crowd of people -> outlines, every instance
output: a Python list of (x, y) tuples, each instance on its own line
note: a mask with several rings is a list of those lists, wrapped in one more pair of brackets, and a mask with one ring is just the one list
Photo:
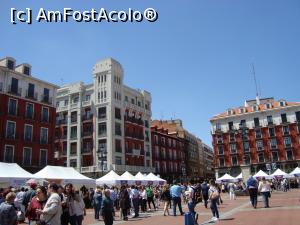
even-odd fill
[[(253, 208), (257, 208), (257, 195), (260, 194), (263, 196), (264, 207), (269, 208), (269, 200), (272, 190), (276, 188), (285, 191), (289, 190), (285, 179), (277, 183), (268, 181), (264, 178), (259, 182), (251, 176), (248, 180), (246, 184), (242, 182), (216, 184), (214, 180), (206, 181), (196, 184), (180, 184), (174, 181), (173, 185), (131, 185), (133, 186), (126, 185), (107, 187), (106, 185), (88, 189), (84, 186), (77, 191), (71, 183), (62, 186), (52, 183), (47, 186), (40, 186), (35, 183), (31, 183), (29, 188), (16, 189), (12, 187), (5, 189), (0, 189), (0, 225), (14, 225), (18, 222), (28, 221), (29, 225), (43, 225), (47, 224), (62, 225), (82, 225), (87, 208), (94, 208), (94, 220), (103, 220), (106, 225), (112, 225), (116, 215), (115, 211), (119, 212), (120, 220), (126, 221), (130, 217), (135, 218), (140, 216), (140, 212), (155, 211), (161, 208), (164, 216), (178, 216), (177, 207), (179, 211), (179, 215), (184, 215), (185, 213), (182, 208), (182, 203), (187, 205), (188, 212), (187, 212), (197, 224), (198, 215), (195, 211), (196, 203), (203, 202), (204, 208), (208, 208), (208, 202), (212, 213), (212, 221), (218, 221), (220, 216), (218, 209), (218, 205), (224, 203), (220, 194), (228, 192), (230, 201), (236, 199), (235, 191), (248, 191)], [(280, 187), (276, 186), (280, 183)]]

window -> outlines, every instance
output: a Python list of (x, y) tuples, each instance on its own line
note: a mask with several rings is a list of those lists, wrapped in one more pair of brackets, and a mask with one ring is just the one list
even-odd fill
[(273, 128), (269, 128), (269, 136), (271, 137), (275, 137), (275, 129)]
[(42, 107), (42, 122), (49, 122), (49, 108), (46, 107)]
[(47, 166), (47, 157), (48, 159), (47, 154), (47, 149), (41, 149), (40, 152), (40, 166), (43, 166), (41, 167), (46, 166)]
[(65, 101), (64, 99), (64, 106), (67, 106), (69, 102), (67, 98)]
[(280, 101), (279, 103), (281, 107), (285, 106), (285, 101)]
[(222, 144), (223, 142), (223, 140), (222, 135), (217, 135), (217, 142), (218, 144)]
[(223, 155), (224, 153), (224, 149), (222, 145), (219, 145), (218, 148), (218, 155)]
[(253, 107), (253, 111), (258, 111), (258, 109), (259, 109), (257, 105), (254, 105)]
[(271, 115), (269, 116), (267, 116), (267, 121), (268, 125), (272, 125), (273, 123), (273, 119)]
[(28, 84), (28, 89), (26, 95), (26, 97), (31, 98), (35, 98), (34, 92), (35, 88), (35, 85), (31, 83)]
[(230, 133), (229, 141), (232, 142), (236, 141), (235, 140), (235, 134), (234, 133)]
[(116, 156), (115, 159), (115, 164), (118, 165), (122, 165), (122, 157), (118, 156)]
[(232, 158), (232, 164), (233, 166), (237, 166), (238, 164), (237, 158), (238, 157), (234, 156)]
[(245, 109), (244, 108), (240, 108), (240, 112), (241, 114), (245, 113)]
[(149, 138), (149, 133), (146, 129), (145, 134), (145, 139), (148, 143), (150, 139)]
[(42, 93), (44, 93), (43, 96), (42, 101), (48, 103), (50, 99), (49, 98), (49, 94), (50, 90), (46, 88), (44, 88), (44, 92)]
[(71, 112), (71, 123), (77, 123), (77, 111), (73, 111), (75, 112)]
[(289, 135), (289, 127), (288, 126), (283, 126), (282, 128), (284, 136), (285, 135)]
[(272, 108), (272, 104), (270, 103), (268, 103), (265, 105), (266, 109), (271, 109)]
[(274, 152), (272, 152), (272, 161), (275, 162), (279, 161), (278, 154), (276, 151)]
[(102, 108), (98, 108), (98, 118), (101, 119), (105, 119), (106, 117), (106, 107), (100, 107)]
[(243, 142), (244, 153), (245, 152), (249, 152), (250, 148), (249, 147), (249, 142)]
[(128, 102), (128, 96), (125, 96), (125, 101)]
[(7, 68), (11, 70), (14, 70), (15, 65), (14, 61), (10, 60), (7, 60)]
[(245, 155), (244, 158), (244, 163), (247, 165), (251, 164), (251, 160), (250, 155)]
[(165, 138), (163, 137), (162, 136), (161, 141), (162, 145), (165, 145)]
[(256, 138), (262, 138), (262, 134), (260, 129), (256, 130), (255, 129), (255, 134)]
[(48, 144), (48, 129), (47, 128), (43, 128), (42, 126), (41, 130), (41, 134), (40, 139), (41, 144)]
[(28, 66), (24, 66), (23, 71), (24, 74), (26, 75), (30, 75), (30, 68)]
[(6, 132), (6, 138), (9, 139), (15, 139), (16, 126), (16, 122), (12, 121), (7, 121)]
[(90, 95), (86, 95), (85, 97), (85, 101), (90, 101)]
[(14, 146), (6, 145), (5, 147), (4, 158), (4, 162), (12, 163), (14, 160), (13, 161), (14, 157)]
[(282, 123), (287, 123), (287, 118), (286, 114), (281, 114), (281, 117)]
[(271, 140), (270, 138), (270, 145), (271, 149), (276, 149), (277, 147), (277, 142), (276, 138), (272, 138)]
[(17, 100), (13, 99), (9, 99), (8, 112), (9, 115), (17, 115)]
[(246, 128), (246, 120), (241, 120), (239, 125), (241, 129), (242, 128)]
[(83, 149), (83, 153), (90, 153), (92, 149), (92, 143), (88, 141), (88, 142), (85, 143), (85, 147)]
[(73, 103), (78, 103), (79, 99), (79, 96), (75, 96), (73, 99)]
[(262, 140), (258, 140), (257, 142), (256, 140), (256, 145), (257, 151), (259, 151), (263, 150), (263, 141)]
[(75, 159), (70, 159), (70, 167), (77, 167), (77, 160)]
[(298, 112), (295, 112), (296, 117), (296, 121), (299, 122), (300, 122), (300, 111), (296, 111)]
[(10, 92), (16, 94), (21, 94), (19, 89), (18, 86), (18, 79), (14, 78), (12, 78), (11, 81), (11, 87), (9, 89)]
[(146, 128), (149, 128), (149, 122), (150, 121), (146, 120), (144, 122)]
[(24, 140), (27, 141), (32, 141), (32, 136), (33, 126), (31, 125), (25, 124), (24, 131)]
[(259, 127), (260, 125), (259, 118), (254, 118), (254, 125), (255, 127)]
[(293, 152), (291, 151), (286, 151), (286, 159), (289, 160), (293, 160)]
[(121, 124), (116, 122), (115, 125), (115, 135), (123, 136), (122, 135), (121, 128)]
[(99, 123), (98, 126), (98, 136), (106, 136), (106, 131), (107, 133), (106, 129), (107, 131), (106, 127), (106, 123)]
[(219, 158), (219, 165), (220, 167), (224, 167), (225, 166), (225, 162), (224, 158)]
[(135, 101), (132, 97), (131, 102), (131, 104), (135, 104)]
[(69, 138), (73, 139), (76, 139), (77, 137), (77, 126), (72, 126), (71, 129), (71, 137)]
[(264, 153), (259, 153), (258, 156), (258, 162), (261, 162), (259, 163), (264, 162)]
[(121, 120), (121, 109), (119, 108), (115, 108), (115, 118)]
[(158, 136), (156, 135), (154, 135), (154, 143), (157, 144), (158, 144)]
[(34, 108), (33, 104), (29, 103), (26, 103), (25, 116), (26, 119), (33, 119), (33, 113), (34, 109), (33, 106)]
[(292, 146), (291, 142), (291, 138), (289, 137), (284, 137), (284, 143), (285, 147), (291, 147)]
[(115, 151), (118, 152), (122, 152), (122, 147), (121, 140), (117, 139), (115, 139)]
[(233, 130), (233, 122), (228, 122), (228, 124), (229, 130)]
[(236, 144), (230, 144), (230, 147), (231, 153), (236, 153)]
[(27, 147), (23, 148), (23, 165), (26, 166), (30, 166), (31, 164), (31, 157), (32, 149), (30, 148), (25, 148)]

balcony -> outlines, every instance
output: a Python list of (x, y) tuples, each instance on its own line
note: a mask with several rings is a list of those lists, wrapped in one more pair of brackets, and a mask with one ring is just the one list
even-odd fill
[(16, 139), (16, 135), (14, 134), (7, 134), (6, 137), (6, 139), (11, 140), (15, 140)]
[(223, 140), (221, 139), (217, 139), (217, 144), (223, 144)]
[(72, 135), (71, 133), (70, 139), (75, 140), (73, 139), (77, 139), (77, 133), (73, 133)]
[(84, 122), (88, 122), (92, 120), (93, 116), (93, 114), (89, 114), (89, 115), (86, 114), (82, 116), (82, 121)]
[(17, 87), (15, 88), (10, 85), (8, 87), (8, 93), (19, 96), (21, 96), (22, 90), (22, 89)]
[(257, 151), (260, 152), (258, 151), (263, 151), (264, 149), (264, 147), (257, 147)]
[(27, 90), (26, 89), (26, 93), (25, 97), (29, 99), (36, 100), (38, 99), (38, 93), (37, 92), (31, 93)]
[(47, 95), (41, 95), (41, 102), (47, 104), (51, 105), (52, 103), (52, 97), (50, 97)]
[(235, 149), (236, 150), (231, 150), (230, 153), (231, 155), (236, 154), (237, 154), (237, 150)]
[(48, 144), (48, 140), (44, 139), (41, 139), (40, 142), (40, 144)]
[(224, 151), (218, 151), (218, 155), (224, 155)]
[(91, 137), (93, 133), (90, 131), (84, 131), (82, 136), (85, 137)]
[(87, 106), (91, 104), (90, 100), (86, 101), (84, 101), (82, 102), (82, 106)]

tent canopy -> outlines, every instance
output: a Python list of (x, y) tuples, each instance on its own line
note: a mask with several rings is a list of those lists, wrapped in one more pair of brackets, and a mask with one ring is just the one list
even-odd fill
[(166, 180), (163, 179), (158, 177), (152, 173), (149, 173), (145, 178), (146, 181), (148, 181), (148, 183), (151, 182), (156, 185), (159, 184), (161, 185), (166, 183)]
[(282, 177), (287, 175), (288, 174), (278, 168), (271, 176), (282, 176)]
[(28, 172), (15, 163), (8, 163), (0, 162), (0, 184), (3, 184), (0, 186), (6, 186), (10, 185), (15, 187), (19, 187), (25, 185), (27, 180), (33, 178), (38, 178), (38, 177)]
[(243, 180), (243, 176), (241, 172), (237, 177), (234, 178), (238, 180)]
[(138, 172), (135, 176), (136, 179), (141, 180), (145, 180), (146, 175), (145, 177), (141, 172)]
[(95, 185), (95, 180), (85, 176), (76, 171), (73, 167), (50, 166), (49, 166), (47, 166), (35, 174), (37, 176), (41, 178), (43, 178), (47, 180), (61, 180), (64, 184), (69, 183), (81, 185)]
[(225, 174), (221, 177), (217, 179), (217, 182), (237, 182), (237, 179), (226, 173), (227, 174)]
[(260, 178), (265, 177), (267, 179), (272, 179), (272, 176), (267, 174), (261, 170), (254, 175), (252, 176), (255, 178)]
[(297, 167), (289, 174), (291, 175), (300, 176), (300, 168), (298, 167)]
[(96, 184), (99, 185), (106, 185), (111, 186), (116, 185), (120, 183), (120, 176), (117, 174), (112, 170), (111, 171), (102, 177), (96, 180)]

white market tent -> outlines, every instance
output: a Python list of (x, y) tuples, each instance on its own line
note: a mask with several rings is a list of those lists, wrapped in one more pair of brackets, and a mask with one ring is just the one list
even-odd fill
[(277, 178), (282, 178), (288, 175), (286, 174), (288, 173), (286, 173), (280, 169), (279, 168), (272, 174), (270, 175)]
[(243, 180), (243, 176), (241, 172), (237, 177), (235, 177), (236, 181), (237, 179), (238, 181)]
[(95, 185), (95, 180), (85, 176), (81, 174), (72, 167), (51, 166), (46, 166), (41, 170), (35, 174), (35, 175), (39, 177), (47, 180), (47, 181), (60, 183), (64, 185), (68, 183), (72, 183), (75, 186), (80, 186), (84, 185), (88, 187), (94, 187)]
[(272, 176), (267, 174), (261, 170), (258, 171), (260, 172), (258, 172), (254, 175), (252, 176), (255, 178), (260, 178), (265, 177), (267, 179), (272, 179)]
[(300, 176), (300, 168), (298, 167), (297, 167), (289, 174), (295, 176)]
[(167, 181), (154, 175), (153, 173), (149, 173), (145, 178), (148, 184), (161, 185), (165, 184), (166, 182)]
[(28, 172), (15, 163), (8, 163), (0, 162), (0, 186), (6, 186), (6, 187), (10, 185), (14, 187), (19, 187), (25, 185), (27, 180), (33, 178), (38, 178), (38, 177)]
[(135, 184), (136, 179), (135, 176), (134, 176), (129, 172), (127, 171), (123, 173), (120, 177), (121, 183), (127, 182), (126, 183), (130, 185), (131, 185)]
[(225, 174), (221, 177), (217, 179), (216, 178), (217, 183), (226, 182), (237, 182), (237, 179), (226, 173), (227, 174)]
[(96, 184), (99, 185), (103, 185), (112, 186), (120, 184), (120, 176), (117, 174), (112, 170), (110, 172), (100, 178), (96, 180)]
[(137, 184), (146, 184), (147, 180), (146, 177), (146, 175), (144, 175), (140, 172), (139, 172), (135, 175), (136, 183)]

